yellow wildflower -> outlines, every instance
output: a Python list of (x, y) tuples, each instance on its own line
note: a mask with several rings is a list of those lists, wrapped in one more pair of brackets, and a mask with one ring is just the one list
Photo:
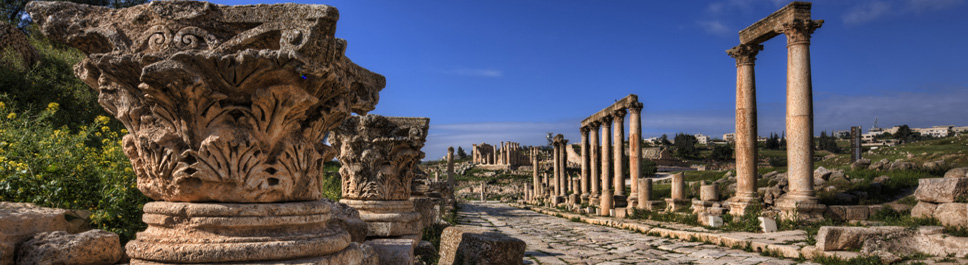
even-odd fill
[(50, 102), (47, 107), (47, 111), (56, 112), (59, 108), (59, 104), (55, 102)]
[(4, 102), (0, 102), (0, 109), (5, 108), (5, 103)]
[(8, 119), (16, 119), (17, 116), (16, 113), (9, 113), (7, 116)]
[(104, 124), (108, 123), (110, 120), (111, 119), (107, 117), (102, 115), (98, 115), (96, 119), (95, 120), (96, 122)]

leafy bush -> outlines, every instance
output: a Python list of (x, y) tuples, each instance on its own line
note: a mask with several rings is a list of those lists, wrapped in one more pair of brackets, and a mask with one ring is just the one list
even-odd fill
[(38, 114), (30, 112), (20, 112), (4, 103), (10, 98), (0, 95), (0, 201), (29, 202), (48, 207), (87, 210), (91, 211), (91, 223), (101, 229), (118, 233), (124, 243), (133, 238), (136, 232), (146, 227), (141, 221), (142, 205), (150, 200), (136, 188), (136, 178), (129, 161), (122, 151), (121, 136), (127, 131), (110, 129), (106, 124), (111, 120), (103, 115), (73, 131), (66, 126), (56, 127), (52, 121), (59, 109), (59, 103), (47, 103), (47, 108)]

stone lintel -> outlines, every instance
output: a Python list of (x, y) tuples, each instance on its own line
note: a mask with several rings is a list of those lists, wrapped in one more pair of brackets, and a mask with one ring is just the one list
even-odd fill
[(789, 23), (795, 20), (806, 21), (810, 21), (811, 9), (811, 2), (795, 1), (781, 8), (775, 12), (740, 31), (739, 30), (740, 44), (760, 44), (782, 33), (775, 29), (785, 23)]
[(638, 105), (638, 96), (634, 94), (629, 94), (629, 95), (619, 100), (610, 106), (605, 108), (583, 120), (581, 123), (581, 127), (590, 126), (592, 122), (601, 121), (605, 117), (614, 115), (616, 110), (627, 109)]

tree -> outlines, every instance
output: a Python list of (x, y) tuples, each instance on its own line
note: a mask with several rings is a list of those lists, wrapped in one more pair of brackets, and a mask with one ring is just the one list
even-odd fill
[(669, 146), (673, 144), (668, 140), (668, 136), (665, 134), (663, 134), (659, 139), (659, 144), (661, 144), (663, 146)]
[[(26, 4), (31, 0), (4, 0), (0, 6), (0, 13), (3, 17), (4, 22), (21, 27), (32, 22), (26, 13), (25, 8)], [(147, 3), (149, 0), (67, 0), (70, 2), (92, 5), (102, 6), (106, 6), (114, 8), (119, 8), (130, 7), (135, 5)]]
[(917, 133), (911, 130), (908, 125), (900, 125), (896, 133), (895, 132), (894, 137), (900, 141), (900, 143), (905, 143), (912, 142), (918, 139), (920, 135)]
[(832, 136), (833, 135), (828, 136), (823, 130), (818, 140), (818, 144), (817, 149), (821, 150), (825, 150), (834, 153), (839, 153), (840, 150), (836, 143), (836, 137)]
[(698, 141), (694, 136), (682, 133), (679, 133), (675, 136), (674, 141), (673, 148), (675, 152), (675, 155), (681, 158), (692, 158), (698, 156), (698, 151), (695, 147), (695, 145)]
[(553, 146), (554, 136), (552, 132), (547, 132), (546, 135), (547, 145), (546, 145), (548, 149), (551, 149)]
[(458, 146), (457, 153), (459, 159), (466, 159), (467, 155), (467, 154), (462, 147)]
[(730, 144), (720, 145), (717, 144), (713, 147), (712, 152), (710, 155), (710, 159), (717, 160), (731, 160), (733, 156), (733, 148)]

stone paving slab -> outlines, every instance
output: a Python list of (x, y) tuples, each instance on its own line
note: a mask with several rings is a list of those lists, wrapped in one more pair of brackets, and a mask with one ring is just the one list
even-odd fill
[(546, 215), (534, 211), (512, 207), (502, 203), (472, 202), (461, 205), (457, 221), (462, 224), (476, 225), (493, 229), (525, 241), (527, 245), (524, 262), (534, 264), (678, 264), (796, 264), (795, 260), (773, 257), (768, 257), (707, 243), (687, 241), (646, 235), (640, 232), (579, 222), (574, 222), (569, 219)]

